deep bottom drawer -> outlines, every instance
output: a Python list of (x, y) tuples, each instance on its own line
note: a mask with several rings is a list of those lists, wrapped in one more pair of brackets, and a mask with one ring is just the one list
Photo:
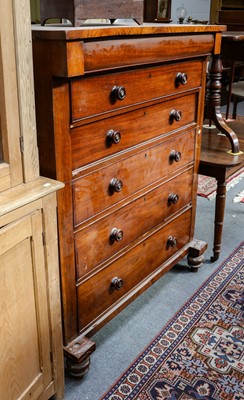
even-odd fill
[[(103, 313), (117, 302), (151, 273), (161, 266), (161, 264), (178, 251), (189, 242), (190, 238), (191, 214), (191, 209), (186, 212), (139, 244), (112, 264), (89, 279), (83, 282), (77, 287), (77, 291), (79, 315), (79, 328), (81, 332), (99, 317)], [(112, 282), (115, 278), (119, 278), (118, 286), (123, 280), (123, 285), (119, 290), (114, 287)], [(176, 238), (176, 245), (172, 247), (169, 244), (169, 237)]]

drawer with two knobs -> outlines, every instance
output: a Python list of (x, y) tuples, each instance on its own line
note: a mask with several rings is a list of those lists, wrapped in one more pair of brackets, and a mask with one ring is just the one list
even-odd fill
[(74, 171), (90, 163), (94, 163), (101, 159), (113, 156), (132, 147), (137, 146), (158, 136), (163, 135), (186, 126), (196, 124), (198, 97), (198, 93), (194, 92), (166, 101), (162, 101), (154, 105), (144, 107), (139, 110), (129, 111), (125, 113), (81, 126), (78, 126), (70, 130), (71, 140), (72, 170)]
[(78, 322), (80, 333), (84, 328), (89, 329), (92, 325), (96, 325), (96, 318), (102, 318), (103, 313), (109, 314), (117, 307), (124, 296), (129, 296), (129, 291), (135, 291), (137, 286), (142, 284), (143, 280), (152, 274), (161, 267), (162, 263), (181, 250), (190, 241), (191, 212), (191, 208), (173, 220), (146, 238), (142, 238), (141, 242), (131, 249), (121, 257), (88, 279), (77, 283)]
[(193, 61), (167, 64), (159, 67), (153, 67), (141, 69), (134, 69), (127, 72), (121, 72), (91, 76), (86, 76), (70, 82), (71, 116), (71, 124), (83, 119), (98, 118), (104, 118), (108, 113), (122, 111), (129, 107), (141, 107), (144, 103), (162, 98), (169, 95), (178, 94), (201, 86), (201, 82), (202, 60)]
[(106, 263), (109, 259), (125, 249), (128, 246), (147, 232), (168, 219), (184, 208), (190, 205), (192, 200), (192, 187), (193, 171), (191, 166), (185, 172), (180, 174), (164, 183), (152, 190), (147, 191), (141, 196), (130, 203), (109, 214), (95, 222), (76, 231), (75, 236), (76, 272), (77, 280), (97, 269), (102, 263)]
[(127, 200), (137, 193), (145, 190), (145, 188), (157, 185), (165, 180), (167, 176), (173, 176), (180, 170), (193, 162), (195, 154), (195, 129), (172, 135), (158, 143), (131, 156), (126, 157), (104, 167), (98, 166), (98, 169), (89, 173), (85, 174), (78, 179), (73, 180), (73, 195), (74, 217), (74, 224), (76, 227), (83, 222), (111, 207), (123, 201)]

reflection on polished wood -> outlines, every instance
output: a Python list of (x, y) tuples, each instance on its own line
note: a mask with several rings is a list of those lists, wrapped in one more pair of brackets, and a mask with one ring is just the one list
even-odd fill
[(161, 24), (156, 23), (139, 26), (120, 26), (69, 28), (65, 27), (33, 27), (33, 44), (38, 140), (42, 173), (65, 182), (65, 187), (58, 194), (59, 245), (62, 292), (64, 339), (64, 349), (68, 362), (68, 371), (79, 378), (88, 370), (91, 352), (96, 348), (90, 337), (112, 318), (180, 260), (187, 256), (189, 268), (195, 271), (202, 265), (204, 252), (208, 244), (194, 238), (194, 227), (196, 208), (197, 182), (205, 93), (207, 56), (220, 53), (221, 32), (226, 28), (219, 26), (191, 25), (185, 26)]

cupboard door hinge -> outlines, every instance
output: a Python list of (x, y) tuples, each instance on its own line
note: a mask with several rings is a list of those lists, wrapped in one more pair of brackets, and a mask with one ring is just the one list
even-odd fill
[(20, 147), (20, 151), (23, 152), (24, 152), (24, 140), (23, 136), (21, 136), (19, 137)]

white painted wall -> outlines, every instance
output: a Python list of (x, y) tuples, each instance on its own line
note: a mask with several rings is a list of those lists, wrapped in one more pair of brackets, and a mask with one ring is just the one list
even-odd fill
[(183, 5), (187, 9), (187, 13), (186, 20), (190, 14), (191, 15), (193, 19), (202, 20), (209, 20), (211, 0), (172, 0), (171, 11), (171, 15), (172, 23), (177, 23), (176, 13), (176, 9), (182, 6)]

